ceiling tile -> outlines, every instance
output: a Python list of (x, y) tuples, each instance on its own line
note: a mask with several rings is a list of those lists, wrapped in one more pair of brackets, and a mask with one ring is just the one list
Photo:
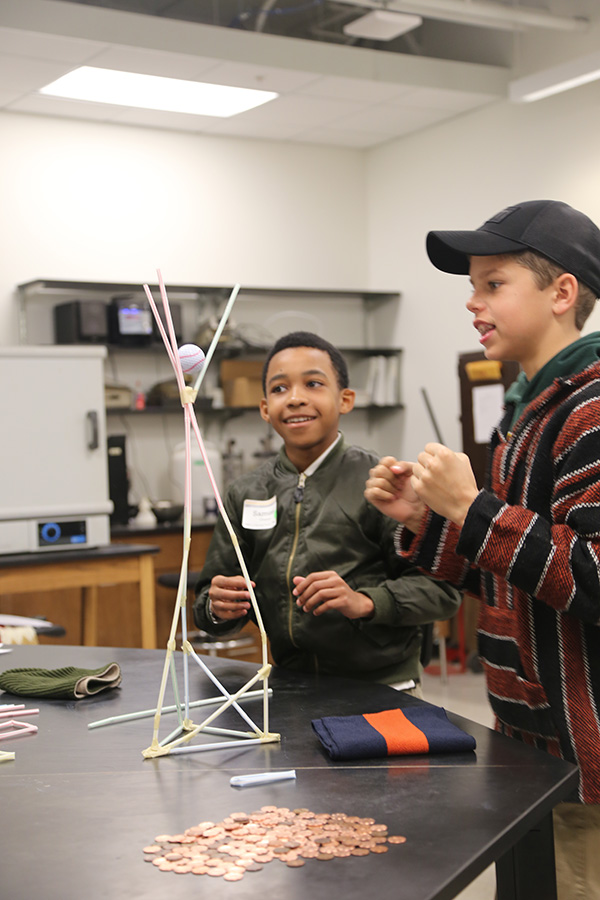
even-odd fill
[(0, 83), (4, 90), (10, 90), (16, 98), (26, 92), (35, 91), (55, 80), (70, 70), (72, 65), (40, 59), (10, 56), (6, 54), (0, 54)]
[(206, 80), (210, 83), (214, 83), (274, 91), (278, 93), (286, 93), (298, 90), (316, 81), (318, 77), (313, 73), (266, 66), (261, 66), (232, 62), (218, 62), (212, 70), (206, 73)]
[(319, 128), (306, 130), (293, 138), (294, 142), (310, 143), (346, 147), (358, 149), (366, 149), (380, 144), (394, 137), (395, 135), (371, 131), (354, 131), (341, 129)]
[(32, 93), (9, 104), (7, 108), (11, 111), (22, 112), (53, 116), (99, 121), (112, 121), (116, 115), (116, 107), (98, 103), (86, 103), (78, 101), (52, 97)]
[(303, 131), (302, 127), (290, 120), (284, 122), (275, 118), (271, 121), (265, 121), (257, 122), (249, 120), (242, 121), (240, 116), (220, 120), (214, 119), (206, 124), (203, 133), (233, 137), (243, 137), (270, 140), (289, 140), (295, 137)]
[(403, 95), (411, 90), (410, 86), (378, 81), (368, 81), (363, 79), (340, 77), (321, 77), (297, 91), (302, 94), (333, 99), (344, 99), (367, 103), (378, 103)]
[(6, 53), (12, 56), (20, 56), (44, 60), (78, 64), (87, 59), (90, 55), (102, 49), (104, 44), (89, 40), (44, 34), (10, 28), (0, 27), (0, 53)]
[(443, 111), (395, 106), (382, 104), (343, 118), (330, 125), (333, 129), (371, 131), (392, 135), (399, 135), (431, 124), (444, 118), (450, 114)]
[(206, 132), (208, 122), (212, 117), (201, 116), (157, 110), (124, 108), (113, 108), (112, 121), (124, 124), (194, 132)]
[(461, 112), (482, 105), (495, 98), (490, 95), (477, 94), (451, 90), (424, 88), (411, 88), (402, 94), (390, 100), (390, 105), (396, 105), (404, 107), (414, 107)]
[(365, 108), (363, 104), (359, 104), (348, 101), (340, 101), (321, 98), (313, 98), (292, 94), (287, 94), (239, 115), (237, 118), (241, 121), (251, 121), (255, 123), (265, 123), (270, 124), (276, 121), (285, 124), (289, 123), (295, 125), (298, 130), (307, 127), (324, 124), (329, 124), (333, 121), (359, 112)]
[(100, 51), (89, 64), (103, 68), (175, 78), (195, 80), (205, 72), (215, 67), (219, 61), (211, 58), (146, 49), (108, 46)]

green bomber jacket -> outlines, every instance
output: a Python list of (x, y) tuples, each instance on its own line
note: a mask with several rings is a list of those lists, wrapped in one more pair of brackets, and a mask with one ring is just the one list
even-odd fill
[[(256, 583), (255, 593), (275, 664), (297, 671), (315, 672), (387, 683), (420, 678), (421, 625), (455, 615), (462, 597), (451, 585), (426, 576), (398, 555), (394, 546), (396, 522), (384, 516), (363, 498), (365, 482), (378, 457), (358, 447), (345, 445), (342, 437), (314, 474), (304, 480), (281, 448), (278, 456), (236, 480), (229, 488), (224, 503), (251, 579)], [(369, 595), (376, 609), (372, 618), (352, 620), (333, 610), (316, 617), (299, 609), (292, 594), (294, 576), (334, 569), (353, 590)], [(240, 565), (222, 517), (217, 523), (196, 588), (193, 619), (199, 628), (213, 635), (230, 636), (240, 631), (248, 619), (255, 620), (252, 609), (244, 619), (214, 623), (208, 613), (208, 589), (214, 575), (241, 575)], [(258, 528), (242, 527), (244, 504), (248, 501), (273, 501), (277, 510)]]

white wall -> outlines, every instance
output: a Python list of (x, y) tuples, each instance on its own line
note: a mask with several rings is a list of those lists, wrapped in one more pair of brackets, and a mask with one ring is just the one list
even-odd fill
[[(16, 284), (38, 279), (155, 283), (158, 267), (168, 284), (232, 284), (238, 281), (247, 286), (363, 289), (367, 284), (365, 160), (362, 151), (223, 138), (13, 114), (0, 114), (0, 243), (3, 252), (0, 273), (0, 344), (18, 344)], [(108, 433), (127, 433), (134, 499), (148, 492), (156, 499), (169, 493), (168, 462), (170, 451), (182, 438), (181, 416), (168, 415), (157, 418), (108, 417)], [(248, 461), (268, 430), (257, 413), (242, 420), (234, 420), (225, 430), (244, 444)], [(123, 376), (125, 364), (122, 358), (109, 373)], [(153, 374), (152, 381), (171, 375), (167, 367)], [(210, 440), (223, 437), (214, 427), (207, 429)]]
[[(403, 295), (398, 342), (406, 347), (404, 366), (404, 399), (407, 406), (401, 447), (389, 447), (389, 451), (413, 459), (427, 441), (436, 439), (419, 390), (426, 387), (446, 443), (460, 450), (459, 386), (456, 374), (459, 353), (479, 351), (478, 338), (464, 305), (469, 293), (468, 278), (441, 273), (430, 264), (425, 251), (425, 234), (432, 229), (474, 229), (495, 212), (518, 201), (549, 198), (566, 201), (600, 223), (600, 165), (597, 146), (600, 139), (600, 84), (596, 83), (537, 103), (517, 106), (503, 101), (371, 151), (367, 163), (368, 175), (370, 268), (374, 284), (399, 284)], [(600, 310), (596, 309), (585, 331), (600, 327)]]
[(362, 288), (366, 281), (366, 207), (363, 156), (360, 151), (211, 137), (12, 114), (0, 114), (0, 173), (2, 269), (0, 273), (0, 343), (16, 342), (14, 285), (36, 278), (135, 282), (156, 281), (156, 268), (161, 268), (167, 284), (243, 283), (247, 285)]

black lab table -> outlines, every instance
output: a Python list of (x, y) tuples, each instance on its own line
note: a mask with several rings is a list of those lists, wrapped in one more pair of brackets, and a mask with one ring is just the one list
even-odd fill
[[(16, 760), (0, 764), (1, 832), (0, 888), (3, 900), (40, 896), (47, 900), (136, 900), (174, 900), (210, 890), (211, 900), (249, 900), (258, 894), (296, 900), (326, 900), (340, 895), (346, 900), (450, 900), (490, 864), (497, 863), (499, 900), (548, 900), (554, 895), (551, 809), (572, 791), (578, 778), (574, 767), (453, 714), (449, 718), (477, 739), (476, 753), (391, 758), (342, 763), (330, 761), (311, 729), (311, 718), (369, 712), (421, 702), (384, 686), (355, 681), (298, 675), (273, 669), (270, 730), (282, 733), (282, 742), (144, 760), (141, 751), (151, 744), (153, 719), (147, 718), (90, 730), (87, 723), (156, 706), (164, 651), (46, 645), (19, 647), (0, 657), (0, 670), (21, 667), (59, 668), (67, 664), (92, 669), (114, 660), (121, 664), (123, 687), (79, 701), (27, 701), (39, 708), (39, 734), (2, 742), (0, 749), (16, 752)], [(374, 818), (408, 839), (383, 854), (321, 862), (311, 859), (301, 868), (289, 868), (277, 860), (237, 882), (164, 873), (143, 861), (142, 849), (157, 835), (179, 833), (203, 820), (219, 821), (235, 810), (250, 812), (268, 804)], [(205, 661), (230, 691), (242, 686), (256, 669), (252, 664), (206, 657)], [(297, 779), (241, 789), (229, 786), (233, 774), (296, 769)], [(191, 699), (214, 696), (216, 690), (195, 664), (190, 665)], [(161, 739), (173, 728), (173, 715), (162, 718)], [(247, 711), (258, 717), (260, 701), (248, 700)], [(227, 727), (239, 728), (239, 718), (231, 711)], [(15, 696), (0, 692), (0, 703), (17, 702)]]

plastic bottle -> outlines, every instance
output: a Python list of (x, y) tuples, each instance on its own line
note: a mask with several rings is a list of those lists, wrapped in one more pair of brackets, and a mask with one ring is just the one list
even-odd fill
[(138, 527), (152, 527), (156, 526), (157, 522), (156, 518), (152, 510), (150, 501), (147, 497), (143, 497), (140, 501), (138, 515), (132, 520), (132, 524)]
[[(197, 444), (192, 444), (191, 452), (192, 470), (192, 519), (201, 520), (206, 519), (206, 511), (210, 509), (214, 517), (214, 494), (207, 469)], [(170, 467), (171, 501), (181, 503), (184, 497), (185, 471), (185, 442), (174, 446), (170, 461)], [(221, 455), (217, 447), (209, 442), (204, 443), (209, 464), (213, 473), (219, 492), (223, 491), (222, 462)]]
[(138, 383), (136, 386), (137, 390), (135, 398), (135, 410), (144, 410), (146, 406), (146, 401), (145, 396), (138, 381)]

